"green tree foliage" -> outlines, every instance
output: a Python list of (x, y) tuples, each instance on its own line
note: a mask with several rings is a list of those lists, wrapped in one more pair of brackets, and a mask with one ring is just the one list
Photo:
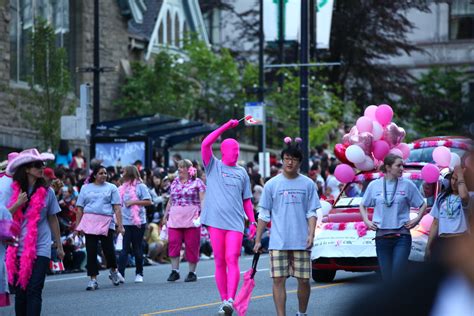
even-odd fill
[(406, 69), (391, 66), (385, 59), (420, 50), (413, 44), (408, 41), (407, 34), (413, 30), (414, 24), (407, 19), (406, 12), (412, 9), (428, 12), (429, 1), (423, 0), (407, 1), (403, 0), (383, 1), (369, 1), (355, 0), (353, 1), (335, 1), (332, 23), (330, 49), (329, 54), (319, 56), (319, 60), (342, 62), (340, 67), (325, 68), (325, 71), (331, 83), (344, 87), (339, 94), (342, 98), (354, 100), (361, 109), (371, 104), (390, 103), (397, 109), (398, 102), (392, 102), (392, 97), (404, 97), (408, 99), (414, 94), (413, 79)]
[[(340, 88), (326, 84), (324, 78), (317, 76), (311, 76), (309, 80), (309, 99), (310, 109), (309, 113), (310, 119), (310, 127), (309, 131), (310, 145), (312, 147), (322, 143), (336, 143), (342, 135), (338, 135), (338, 130), (344, 128), (344, 122), (349, 122), (353, 120), (353, 116), (355, 105), (351, 102), (345, 102), (339, 98), (334, 91), (338, 91)], [(277, 82), (266, 98), (271, 106), (268, 107), (268, 116), (270, 116), (273, 124), (270, 129), (269, 137), (273, 137), (276, 144), (280, 143), (282, 138), (286, 135), (295, 137), (299, 135), (299, 101), (300, 81), (298, 75), (292, 71), (284, 70), (283, 73), (285, 78), (283, 88), (280, 90), (276, 88)]]
[(418, 136), (431, 135), (459, 135), (464, 133), (469, 122), (469, 111), (468, 96), (465, 90), (463, 90), (463, 83), (467, 83), (468, 76), (463, 69), (445, 68), (436, 67), (423, 74), (416, 81), (420, 94), (415, 98), (411, 113), (415, 130), (419, 133)]
[(149, 67), (142, 63), (132, 63), (133, 76), (129, 78), (122, 88), (122, 96), (117, 103), (122, 109), (121, 113), (125, 116), (130, 115), (142, 115), (160, 113), (213, 122), (222, 122), (233, 116), (236, 103), (241, 105), (241, 93), (240, 76), (237, 63), (233, 59), (228, 50), (224, 49), (216, 53), (209, 49), (204, 42), (191, 38), (184, 46), (185, 57), (164, 51), (156, 55), (153, 66)]
[(67, 66), (67, 55), (65, 49), (56, 47), (56, 36), (53, 28), (43, 18), (37, 18), (29, 49), (32, 62), (32, 71), (31, 75), (28, 79), (29, 91), (20, 91), (21, 100), (31, 106), (26, 110), (22, 110), (21, 113), (31, 125), (33, 128), (38, 130), (43, 141), (45, 147), (57, 148), (60, 137), (60, 121), (61, 115), (72, 112), (72, 102), (68, 99), (68, 95), (71, 90), (70, 75)]

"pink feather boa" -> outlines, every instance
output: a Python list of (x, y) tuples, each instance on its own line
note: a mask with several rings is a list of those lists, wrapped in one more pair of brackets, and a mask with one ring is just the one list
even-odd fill
[[(25, 219), (27, 220), (27, 233), (24, 240), (24, 245), (23, 252), (20, 259), (19, 266), (17, 256), (18, 246), (9, 246), (7, 250), (6, 261), (8, 276), (8, 280), (10, 284), (14, 284), (15, 278), (17, 275), (18, 277), (16, 285), (20, 285), (25, 290), (29, 282), (32, 272), (34, 262), (37, 257), (37, 247), (38, 227), (41, 211), (45, 205), (45, 199), (47, 195), (47, 189), (43, 187), (39, 187), (35, 192), (31, 198), (26, 214), (23, 213), (23, 207), (19, 208), (13, 215), (13, 219), (20, 229), (22, 224)], [(20, 185), (16, 181), (12, 183), (12, 195), (7, 208), (9, 208), (16, 202), (20, 193)]]
[[(125, 205), (124, 197), (127, 192), (129, 193), (129, 200), (136, 201), (140, 200), (139, 199), (136, 194), (137, 181), (135, 180), (133, 181), (129, 181), (122, 184), (119, 189), (121, 200), (122, 205)], [(141, 226), (141, 220), (139, 212), (140, 212), (140, 206), (138, 205), (131, 205), (130, 208), (134, 225), (139, 226)]]
[(364, 237), (367, 233), (367, 229), (368, 229), (364, 222), (351, 222), (347, 223), (325, 223), (322, 227), (322, 229), (327, 230), (338, 230), (355, 229), (357, 232), (359, 237)]

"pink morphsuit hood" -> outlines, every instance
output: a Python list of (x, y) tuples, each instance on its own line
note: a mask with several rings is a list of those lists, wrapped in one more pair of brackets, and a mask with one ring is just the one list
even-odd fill
[(238, 142), (234, 139), (230, 138), (226, 138), (221, 144), (221, 147), (222, 161), (225, 165), (230, 166), (235, 166), (237, 163), (237, 159), (238, 161), (240, 147)]

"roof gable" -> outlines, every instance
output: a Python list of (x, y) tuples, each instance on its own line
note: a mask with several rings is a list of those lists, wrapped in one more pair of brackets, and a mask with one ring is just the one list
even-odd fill
[(123, 15), (131, 17), (128, 23), (128, 29), (130, 36), (140, 40), (146, 42), (146, 49), (145, 58), (148, 59), (152, 53), (156, 53), (163, 49), (175, 51), (179, 53), (181, 51), (184, 34), (188, 32), (197, 33), (199, 38), (209, 44), (209, 42), (199, 5), (197, 0), (119, 0)]

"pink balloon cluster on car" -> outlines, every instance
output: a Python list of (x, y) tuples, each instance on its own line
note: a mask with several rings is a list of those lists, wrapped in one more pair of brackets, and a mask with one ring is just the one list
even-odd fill
[(461, 157), (457, 153), (451, 152), (450, 148), (443, 146), (438, 146), (433, 150), (432, 157), (435, 164), (429, 164), (425, 165), (422, 169), (422, 177), (425, 182), (430, 183), (434, 183), (438, 181), (439, 176), (440, 172), (440, 168), (448, 168), (448, 167), (452, 170), (457, 166), (461, 165)]
[(393, 116), (393, 111), (390, 105), (384, 104), (380, 105), (371, 105), (366, 108), (362, 117), (358, 118), (355, 125), (351, 128), (350, 132), (344, 135), (340, 144), (336, 144), (334, 151), (336, 156), (342, 163), (336, 167), (335, 176), (340, 182), (347, 183), (352, 181), (355, 175), (354, 168), (364, 171), (374, 170), (378, 166), (379, 166), (387, 154), (392, 153), (406, 159), (410, 156), (410, 147), (403, 141), (406, 135), (405, 130), (392, 122)]

